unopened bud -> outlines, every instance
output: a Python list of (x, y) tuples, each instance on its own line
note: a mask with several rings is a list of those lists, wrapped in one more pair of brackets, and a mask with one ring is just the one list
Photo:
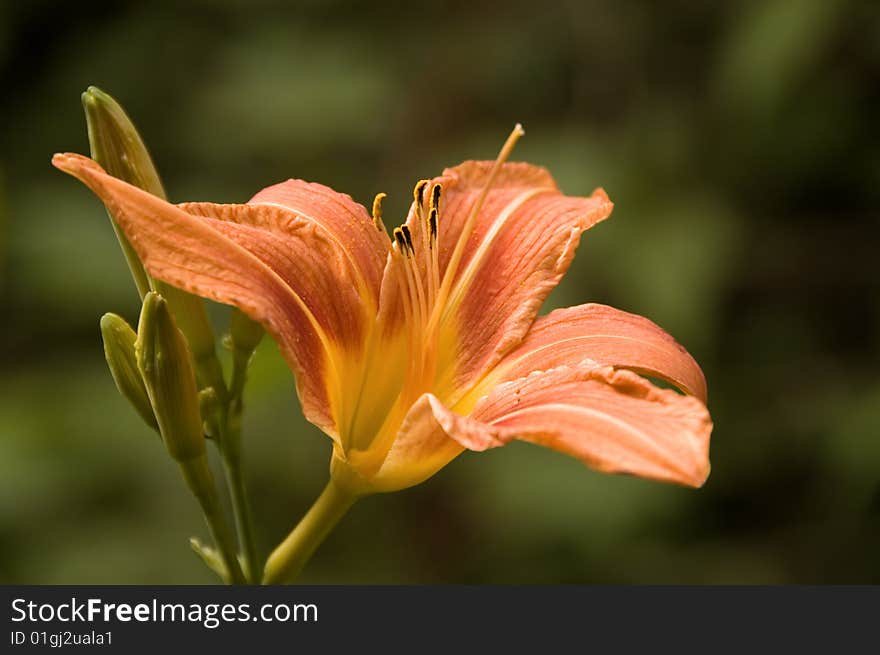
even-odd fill
[(127, 182), (157, 196), (165, 198), (165, 193), (157, 172), (143, 141), (131, 120), (116, 100), (95, 86), (90, 86), (81, 96), (86, 115), (88, 134), (92, 157), (96, 161), (111, 175)]
[[(96, 87), (91, 86), (81, 95), (86, 116), (91, 155), (109, 174), (165, 200), (166, 195), (155, 167), (144, 143), (133, 123), (116, 100)], [(114, 220), (113, 226), (141, 297), (152, 289), (162, 294), (171, 308), (180, 329), (186, 337), (192, 350), (201, 386), (211, 385), (223, 390), (222, 372), (216, 357), (213, 331), (203, 302), (200, 298), (156, 280), (151, 280), (130, 244)]]
[(203, 420), (203, 430), (206, 437), (213, 439), (219, 438), (219, 423), (222, 419), (221, 414), (222, 407), (218, 395), (213, 387), (206, 387), (199, 391), (200, 412)]
[(165, 300), (158, 294), (151, 292), (145, 296), (141, 314), (136, 345), (137, 362), (162, 436), (170, 455), (176, 460), (182, 462), (204, 456), (206, 449), (202, 428), (198, 392), (191, 354), (186, 341), (177, 326)]
[(136, 334), (126, 321), (118, 315), (108, 313), (101, 318), (100, 325), (106, 360), (117, 388), (121, 395), (127, 399), (147, 424), (157, 431), (158, 426), (143, 379), (138, 368), (135, 350)]
[(230, 320), (230, 332), (231, 344), (234, 351), (238, 351), (249, 356), (256, 348), (262, 339), (265, 332), (262, 326), (237, 308), (233, 308)]
[[(121, 107), (113, 98), (96, 87), (90, 86), (82, 95), (82, 101), (85, 112), (91, 155), (109, 174), (163, 198), (165, 194), (155, 168), (144, 144), (134, 125)], [(149, 277), (129, 242), (116, 223), (112, 221), (115, 232), (141, 297), (150, 290)]]
[(225, 392), (222, 369), (216, 354), (214, 333), (202, 299), (159, 281), (154, 281), (155, 288), (166, 300), (180, 330), (185, 336), (190, 347), (195, 365), (198, 378), (199, 388), (212, 386)]
[(246, 373), (253, 354), (264, 334), (264, 330), (261, 325), (236, 308), (232, 312), (230, 322), (230, 331), (223, 343), (233, 352), (233, 370), (230, 391), (235, 407), (235, 411), (240, 413), (241, 409), (242, 395), (246, 379)]

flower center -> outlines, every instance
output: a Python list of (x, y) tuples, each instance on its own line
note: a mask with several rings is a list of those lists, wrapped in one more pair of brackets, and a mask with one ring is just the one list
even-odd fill
[[(443, 376), (447, 368), (456, 365), (456, 329), (447, 330), (448, 322), (455, 317), (454, 307), (446, 307), (460, 295), (460, 287), (468, 283), (468, 274), (457, 276), (467, 243), (475, 229), (480, 211), (503, 165), (518, 140), (525, 133), (517, 124), (503, 146), (476, 199), (460, 224), (457, 216), (446, 217), (450, 224), (444, 224), (441, 209), (443, 190), (439, 183), (423, 180), (416, 184), (407, 221), (392, 230), (389, 240), (390, 262), (385, 274), (395, 276), (396, 297), (390, 297), (394, 309), (379, 317), (368, 346), (358, 396), (344, 429), (347, 454), (351, 460), (359, 459), (358, 452), (364, 453), (369, 463), (362, 461), (358, 468), (379, 467), (411, 405), (424, 393), (433, 391), (439, 374)], [(382, 218), (382, 203), (386, 194), (380, 193), (375, 197), (372, 214), (376, 228), (387, 234)], [(456, 242), (443, 245), (452, 252), (444, 271), (440, 271), (440, 241), (443, 236)], [(386, 331), (386, 323), (402, 326), (402, 330)], [(396, 312), (402, 320), (399, 324), (391, 318)]]
[(393, 230), (391, 253), (401, 295), (401, 301), (406, 322), (410, 355), (404, 385), (405, 395), (416, 395), (429, 388), (435, 372), (436, 358), (436, 331), (428, 324), (435, 307), (440, 284), (438, 234), (439, 206), (442, 190), (440, 184), (433, 184), (428, 195), (429, 181), (423, 180), (416, 185), (411, 215), (413, 219), (411, 227), (405, 223)]
[[(424, 392), (433, 389), (440, 347), (440, 334), (443, 323), (448, 317), (448, 301), (466, 280), (457, 280), (456, 276), (463, 258), (466, 245), (476, 226), (479, 213), (503, 165), (524, 131), (518, 123), (503, 145), (484, 184), (463, 223), (445, 271), (441, 274), (439, 263), (439, 226), (442, 189), (440, 184), (431, 184), (429, 180), (422, 180), (414, 188), (410, 220), (394, 229), (391, 250), (398, 274), (404, 312), (408, 326), (410, 359), (405, 378), (403, 394), (405, 402), (413, 402)], [(374, 203), (374, 221), (381, 225), (381, 201), (385, 194), (380, 194)]]

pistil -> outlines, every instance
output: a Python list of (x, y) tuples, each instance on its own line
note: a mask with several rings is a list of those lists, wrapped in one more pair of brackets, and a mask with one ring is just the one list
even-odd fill
[(466, 220), (458, 239), (445, 272), (431, 316), (428, 322), (427, 332), (432, 333), (437, 329), (442, 314), (442, 310), (448, 297), (465, 249), (468, 240), (476, 226), (477, 217), (494, 182), (503, 165), (508, 158), (520, 137), (525, 133), (521, 125), (517, 123), (502, 147), (496, 159), (483, 187)]

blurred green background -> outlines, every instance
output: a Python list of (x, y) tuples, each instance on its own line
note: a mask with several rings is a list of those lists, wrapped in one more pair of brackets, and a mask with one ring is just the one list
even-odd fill
[[(0, 583), (206, 583), (214, 580), (186, 545), (189, 535), (207, 536), (199, 514), (159, 441), (117, 394), (103, 360), (97, 319), (108, 310), (136, 321), (138, 301), (103, 209), (81, 185), (49, 167), (55, 151), (89, 152), (79, 94), (93, 83), (117, 97), (140, 127), (173, 200), (244, 201), (263, 186), (291, 177), (322, 181), (368, 204), (378, 190), (389, 192), (386, 216), (403, 216), (414, 181), (467, 158), (492, 158), (515, 121), (528, 129), (515, 156), (548, 166), (567, 193), (584, 194), (602, 184), (617, 205), (612, 219), (585, 235), (573, 268), (546, 308), (597, 300), (651, 317), (685, 344), (707, 371), (713, 419), (712, 476), (701, 491), (594, 473), (561, 455), (521, 443), (486, 454), (464, 454), (429, 482), (405, 492), (369, 498), (357, 505), (317, 554), (301, 580), (334, 583), (880, 583), (880, 129), (880, 8), (875, 1), (778, 0), (745, 2), (391, 3), (294, 2), (6, 2), (0, 3), (0, 307)], [(280, 540), (320, 491), (327, 477), (329, 440), (300, 418), (290, 375), (272, 343), (263, 343), (252, 368), (246, 424), (247, 469), (263, 551)], [(218, 326), (226, 320), (226, 308), (214, 307)]]

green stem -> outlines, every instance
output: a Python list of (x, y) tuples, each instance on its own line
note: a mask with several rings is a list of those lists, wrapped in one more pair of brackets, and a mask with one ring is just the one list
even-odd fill
[(187, 484), (199, 502), (215, 543), (222, 557), (231, 582), (235, 584), (246, 584), (247, 582), (239, 564), (237, 556), (235, 538), (227, 522), (214, 487), (214, 482), (206, 457), (201, 457), (180, 462), (180, 467)]
[(233, 401), (232, 406), (221, 413), (220, 424), (219, 446), (225, 475), (232, 503), (234, 519), (244, 562), (245, 575), (249, 583), (255, 584), (259, 582), (260, 563), (258, 558), (252, 525), (252, 514), (242, 469), (240, 411), (240, 403)]
[(257, 550), (252, 527), (253, 521), (245, 483), (240, 464), (240, 459), (233, 460), (224, 454), (223, 463), (232, 502), (233, 513), (240, 542), (245, 565), (245, 573), (250, 583), (255, 584), (259, 582), (260, 563), (258, 559)]
[(264, 571), (263, 584), (282, 584), (291, 582), (302, 570), (314, 552), (357, 499), (357, 496), (341, 488), (331, 479), (318, 499), (296, 527), (268, 558)]

